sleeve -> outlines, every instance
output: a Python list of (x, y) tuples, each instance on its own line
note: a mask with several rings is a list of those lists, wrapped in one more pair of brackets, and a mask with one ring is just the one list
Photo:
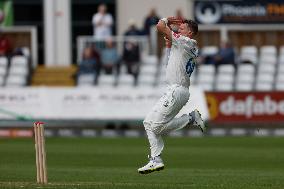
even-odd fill
[(107, 26), (112, 26), (113, 24), (113, 19), (111, 14), (108, 14), (107, 18), (105, 22), (105, 24), (109, 25)]
[(96, 17), (95, 19), (96, 15), (94, 14), (92, 18), (92, 24), (95, 25), (96, 25), (96, 20), (95, 22)]
[(100, 16), (96, 14), (93, 16), (92, 24), (93, 22), (93, 25), (97, 25), (97, 24), (100, 20)]
[(168, 63), (170, 55), (171, 48), (166, 48), (166, 65), (168, 65)]
[(177, 46), (179, 46), (187, 51), (190, 55), (190, 56), (194, 57), (194, 58), (198, 56), (198, 50), (196, 41), (193, 39), (191, 39), (187, 37), (181, 35), (177, 33), (172, 32), (172, 45)]
[(189, 53), (191, 57), (196, 58), (198, 55), (198, 49), (196, 43), (196, 41), (194, 40), (188, 39), (190, 40), (187, 40), (184, 46), (184, 49)]

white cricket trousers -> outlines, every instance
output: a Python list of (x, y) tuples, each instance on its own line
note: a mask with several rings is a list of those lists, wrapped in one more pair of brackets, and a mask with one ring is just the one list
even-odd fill
[(190, 122), (191, 116), (185, 114), (178, 118), (175, 117), (186, 103), (187, 103), (190, 95), (189, 93), (189, 89), (180, 85), (172, 85), (168, 87), (167, 91), (159, 100), (152, 109), (147, 115), (143, 123), (147, 134), (150, 145), (151, 157), (159, 156), (161, 154), (164, 147), (164, 143), (162, 139), (162, 135), (169, 133), (171, 131), (182, 129), (184, 127)]

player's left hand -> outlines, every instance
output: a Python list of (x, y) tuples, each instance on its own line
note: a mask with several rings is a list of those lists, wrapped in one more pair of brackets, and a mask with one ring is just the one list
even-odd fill
[(167, 48), (171, 48), (171, 42), (168, 38), (164, 37), (165, 40), (165, 44)]
[(183, 20), (179, 18), (173, 17), (168, 17), (167, 20), (168, 20), (168, 24), (170, 24), (179, 25), (183, 23)]

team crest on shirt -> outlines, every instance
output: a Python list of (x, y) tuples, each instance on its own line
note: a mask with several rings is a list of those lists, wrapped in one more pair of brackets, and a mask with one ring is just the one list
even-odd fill
[(167, 99), (166, 101), (164, 101), (163, 105), (165, 106), (163, 107), (168, 107), (169, 103), (169, 101)]

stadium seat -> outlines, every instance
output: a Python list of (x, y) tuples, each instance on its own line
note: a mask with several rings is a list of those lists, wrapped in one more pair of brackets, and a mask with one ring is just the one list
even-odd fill
[(7, 68), (8, 64), (8, 60), (7, 57), (0, 57), (0, 67), (2, 67)]
[(284, 64), (279, 64), (277, 69), (278, 73), (284, 73)]
[(197, 77), (195, 77), (196, 83), (198, 85), (202, 88), (207, 91), (212, 91), (214, 88), (215, 74), (216, 70), (214, 65), (202, 65), (200, 66), (199, 66), (197, 71), (198, 71)]
[(273, 89), (274, 75), (269, 73), (258, 73), (256, 80), (256, 84), (255, 89), (259, 91), (266, 91), (271, 90)]
[(256, 64), (258, 59), (257, 56), (258, 58), (258, 52), (256, 46), (243, 46), (240, 51), (240, 62), (246, 62), (248, 61), (252, 63)]
[(238, 72), (237, 76), (236, 77), (236, 83), (253, 83), (255, 78), (256, 77), (252, 74), (250, 74), (243, 72)]
[(198, 70), (199, 74), (205, 74), (214, 75), (215, 73), (215, 66), (213, 65), (202, 65), (198, 67)]
[(12, 66), (11, 66), (9, 70), (9, 75), (20, 75), (27, 76), (29, 71), (28, 72), (28, 67), (18, 66), (14, 66), (16, 65)]
[(122, 74), (127, 74), (128, 71), (126, 65), (124, 64), (122, 64), (119, 69), (119, 73)]
[(241, 63), (248, 62), (252, 63), (253, 64), (257, 64), (258, 59), (256, 55), (250, 54), (241, 54), (240, 57), (240, 61)]
[(7, 74), (7, 70), (6, 67), (4, 67), (0, 66), (0, 75), (1, 77), (6, 75)]
[(236, 80), (235, 89), (238, 91), (251, 91), (253, 88), (255, 77), (255, 66), (251, 64), (240, 64), (237, 69)]
[(141, 86), (153, 86), (155, 82), (156, 78), (155, 75), (139, 75), (138, 80), (138, 85)]
[(210, 83), (199, 83), (198, 86), (200, 87), (205, 91), (213, 91), (213, 89), (214, 89), (212, 84)]
[(262, 46), (260, 49), (260, 56), (266, 55), (270, 56), (268, 55), (274, 55), (276, 58), (277, 54), (277, 48), (274, 46)]
[(280, 82), (284, 83), (284, 72), (280, 73), (282, 72), (279, 72), (276, 77), (276, 82), (278, 83), (282, 83)]
[[(279, 63), (277, 69), (276, 84), (275, 86), (276, 90), (282, 90), (284, 82), (284, 61), (283, 63)], [(283, 57), (284, 59), (284, 54)], [(283, 49), (284, 51), (284, 48)]]
[(226, 74), (233, 75), (235, 71), (235, 69), (233, 65), (229, 64), (227, 65), (220, 65), (218, 68), (218, 74)]
[(279, 53), (280, 57), (282, 55), (284, 55), (284, 46), (281, 46), (279, 49)]
[(157, 65), (158, 63), (158, 59), (156, 55), (150, 55), (146, 56), (142, 56), (142, 64), (150, 64)]
[(224, 74), (221, 72), (219, 72), (216, 78), (216, 88), (214, 88), (218, 91), (228, 91), (233, 90), (234, 79), (234, 75), (232, 74)]
[(28, 67), (28, 61), (26, 57), (24, 56), (14, 56), (13, 58), (12, 56), (11, 62), (11, 66), (19, 66)]
[(284, 83), (282, 82), (276, 82), (275, 89), (279, 91), (284, 91)]
[(167, 83), (165, 75), (160, 75), (158, 79), (158, 84), (157, 82), (158, 86), (165, 86)]
[(93, 74), (82, 74), (78, 76), (78, 78), (77, 82), (78, 86), (90, 86), (94, 85), (95, 79), (95, 75)]
[(125, 86), (134, 86), (134, 76), (129, 74), (121, 74), (120, 76), (119, 74), (118, 81), (118, 85)]
[(217, 54), (218, 52), (218, 47), (216, 46), (204, 46), (201, 50), (201, 55), (204, 56), (212, 56)]
[(139, 75), (140, 74), (153, 75), (157, 74), (157, 64), (142, 64), (140, 67)]
[(279, 55), (279, 56), (278, 60), (279, 64), (284, 64), (284, 54), (283, 54)]
[(253, 90), (253, 83), (238, 82), (237, 82), (235, 87), (236, 91), (249, 91)]
[(276, 69), (275, 65), (271, 64), (260, 64), (258, 68), (258, 73), (262, 73), (261, 74), (265, 73), (274, 74), (276, 70)]
[(257, 47), (255, 46), (245, 46), (241, 47), (241, 52), (240, 50), (241, 54), (250, 54), (257, 55), (258, 51), (257, 52)]
[(28, 47), (23, 47), (22, 48), (21, 47), (23, 54), (25, 57), (30, 58), (31, 53), (30, 52), (30, 48)]
[(207, 91), (212, 91), (214, 87), (213, 88), (214, 83), (215, 75), (211, 74), (212, 75), (208, 74), (205, 74), (199, 73), (197, 77), (197, 85), (198, 85), (202, 88)]
[(256, 80), (258, 81), (256, 82), (265, 83), (273, 83), (274, 79), (274, 75), (269, 73), (265, 73), (261, 74), (259, 73), (257, 76)]
[(216, 82), (215, 89), (218, 91), (228, 91), (233, 90), (235, 76), (235, 70), (234, 66), (230, 64), (231, 65), (220, 65), (218, 68), (218, 72), (216, 76)]
[(198, 84), (201, 83), (213, 83), (215, 78), (215, 76), (214, 75), (210, 75), (204, 74), (199, 73), (197, 77), (197, 80)]
[(276, 64), (277, 62), (277, 56), (275, 55), (262, 55), (259, 60), (259, 63), (262, 64)]
[(273, 87), (272, 83), (263, 83), (259, 82), (261, 83), (257, 83), (255, 88), (257, 92), (258, 91), (270, 91), (274, 88)]
[(8, 87), (18, 87), (25, 86), (26, 84), (26, 77), (25, 77), (21, 75), (8, 75), (8, 77), (7, 77), (5, 86)]
[(234, 75), (226, 74), (218, 74), (216, 78), (216, 83), (233, 83), (234, 81)]
[(166, 65), (159, 65), (158, 69), (159, 73), (159, 75), (165, 75), (166, 73)]
[(3, 76), (0, 76), (0, 86), (1, 88), (4, 84), (5, 79), (4, 78)]
[(240, 64), (238, 67), (238, 73), (243, 73), (254, 74), (255, 72), (255, 66), (251, 64)]
[(111, 86), (115, 85), (115, 79), (114, 75), (100, 75), (98, 79), (98, 85), (101, 86)]
[(216, 83), (216, 88), (215, 86), (216, 91), (232, 91), (233, 89), (233, 84), (231, 83)]

